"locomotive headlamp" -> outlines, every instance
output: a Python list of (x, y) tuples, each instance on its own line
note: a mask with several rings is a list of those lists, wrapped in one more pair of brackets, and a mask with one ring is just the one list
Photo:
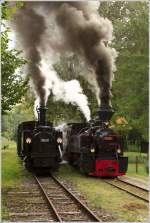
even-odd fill
[(31, 143), (31, 138), (27, 137), (29, 138), (26, 138), (26, 143), (29, 144)]
[(90, 151), (92, 152), (90, 153), (94, 153), (95, 151), (95, 149), (93, 147)]
[(60, 144), (62, 143), (62, 138), (57, 138), (57, 143)]
[(119, 149), (117, 149), (117, 153), (121, 153), (121, 150)]

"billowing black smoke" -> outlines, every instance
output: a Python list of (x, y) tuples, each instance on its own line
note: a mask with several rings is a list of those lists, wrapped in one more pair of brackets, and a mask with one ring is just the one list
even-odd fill
[(105, 27), (102, 26), (101, 22), (104, 22), (103, 18), (99, 18), (99, 23), (95, 18), (91, 19), (88, 11), (86, 14), (86, 10), (81, 11), (79, 7), (79, 2), (78, 7), (74, 7), (67, 3), (62, 5), (57, 12), (57, 21), (64, 31), (64, 35), (65, 35), (68, 43), (71, 47), (73, 51), (76, 51), (84, 56), (88, 63), (90, 63), (93, 67), (95, 69), (97, 82), (100, 89), (100, 95), (101, 105), (106, 106), (110, 105), (111, 92), (112, 70), (112, 56), (110, 52), (110, 49), (106, 47), (102, 41), (107, 35), (111, 28), (110, 22), (107, 19), (103, 25), (109, 30), (105, 30)]
[(46, 28), (44, 18), (43, 16), (39, 15), (34, 11), (30, 5), (25, 3), (23, 8), (19, 9), (13, 18), (13, 22), (15, 25), (15, 29), (17, 33), (19, 41), (21, 41), (22, 46), (26, 54), (26, 56), (29, 61), (29, 71), (31, 75), (33, 81), (34, 87), (38, 97), (40, 98), (40, 104), (43, 105), (45, 104), (45, 91), (44, 87), (45, 83), (45, 79), (41, 72), (39, 68), (39, 65), (41, 61), (41, 56), (38, 47), (43, 44), (42, 43), (42, 35), (43, 35)]
[(15, 22), (16, 29), (20, 36), (23, 44), (26, 49), (28, 57), (31, 61), (30, 66), (32, 77), (35, 87), (37, 93), (40, 97), (42, 102), (44, 103), (45, 93), (43, 88), (45, 80), (40, 72), (39, 65), (41, 60), (41, 56), (38, 49), (46, 46), (55, 51), (56, 49), (55, 45), (52, 39), (55, 39), (56, 44), (58, 36), (54, 38), (55, 32), (48, 33), (50, 41), (44, 41), (44, 36), (48, 26), (53, 22), (51, 20), (52, 16), (59, 31), (59, 35), (63, 37), (61, 43), (59, 42), (57, 46), (57, 50), (61, 54), (62, 51), (73, 52), (83, 57), (87, 64), (92, 67), (95, 72), (98, 85), (100, 89), (100, 97), (101, 105), (108, 108), (111, 104), (111, 87), (115, 55), (113, 50), (110, 48), (105, 46), (105, 41), (108, 41), (112, 39), (112, 33), (113, 29), (110, 21), (99, 16), (98, 11), (87, 2), (25, 2), (23, 9), (19, 9), (15, 17), (16, 21)]

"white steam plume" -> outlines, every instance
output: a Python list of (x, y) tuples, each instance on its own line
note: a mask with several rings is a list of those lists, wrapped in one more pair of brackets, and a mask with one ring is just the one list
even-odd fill
[[(80, 110), (84, 115), (87, 121), (91, 120), (90, 119), (90, 110), (88, 104), (88, 100), (86, 96), (85, 96), (81, 87), (79, 81), (75, 80), (68, 81), (64, 81), (58, 77), (57, 73), (56, 72), (51, 65), (48, 66), (46, 62), (43, 59), (39, 68), (41, 72), (45, 77), (45, 85), (44, 87), (47, 95), (46, 96), (47, 99), (49, 95), (52, 92), (56, 101), (61, 100), (65, 102), (67, 104), (72, 103), (70, 104), (76, 105), (78, 106)], [(36, 103), (35, 108), (38, 103), (39, 103), (39, 99), (37, 99), (35, 105)]]

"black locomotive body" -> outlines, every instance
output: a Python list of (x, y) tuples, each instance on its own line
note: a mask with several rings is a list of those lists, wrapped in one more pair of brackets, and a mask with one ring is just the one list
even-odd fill
[(48, 122), (45, 121), (45, 111), (46, 111), (45, 107), (40, 107), (38, 110), (38, 121), (33, 121), (25, 122), (21, 123), (18, 127), (18, 139), (17, 148), (18, 156), (22, 158), (24, 160), (26, 168), (29, 170), (38, 171), (54, 171), (58, 169), (60, 161), (62, 160), (62, 132), (59, 131), (54, 129), (52, 123)]
[[(114, 177), (126, 174), (128, 162), (128, 158), (123, 156), (123, 138), (112, 129), (108, 127), (106, 122), (111, 116), (111, 110), (106, 111), (102, 108), (98, 118), (94, 120), (90, 123), (72, 123), (68, 124), (67, 141), (68, 139), (65, 156), (68, 161), (73, 165), (79, 168), (81, 172), (89, 175), (98, 176), (105, 176)], [(102, 114), (105, 113), (107, 114)]]

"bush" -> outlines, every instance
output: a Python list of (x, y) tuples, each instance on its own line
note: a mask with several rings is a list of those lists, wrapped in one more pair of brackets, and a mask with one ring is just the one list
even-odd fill
[(144, 164), (146, 162), (147, 158), (147, 154), (136, 152), (125, 152), (125, 154), (124, 155), (128, 157), (128, 162), (131, 163), (136, 163), (136, 157), (138, 157), (138, 163), (143, 163)]
[(138, 144), (134, 144), (128, 143), (128, 151), (131, 152), (140, 152), (140, 146)]
[(16, 144), (15, 143), (15, 142), (10, 140), (10, 139), (3, 137), (2, 137), (1, 141), (2, 139), (2, 150), (6, 150), (9, 149), (10, 144), (11, 146)]

